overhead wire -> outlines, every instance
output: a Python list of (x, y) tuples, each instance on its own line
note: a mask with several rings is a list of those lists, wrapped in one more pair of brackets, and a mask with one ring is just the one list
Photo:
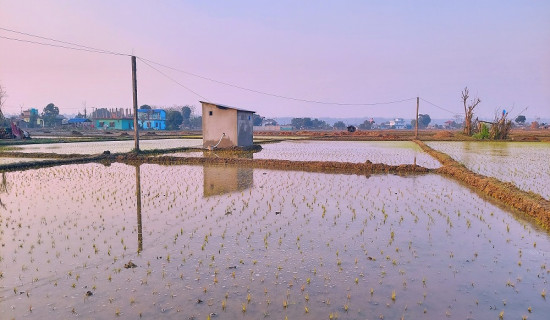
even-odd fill
[[(166, 78), (192, 93), (205, 100), (210, 101), (206, 97), (186, 86), (164, 72), (153, 66), (152, 64), (174, 71), (189, 75), (198, 78), (215, 83), (250, 92), (282, 99), (301, 102), (325, 105), (350, 106), (367, 106), (386, 105), (412, 101), (415, 97), (404, 99), (378, 102), (360, 103), (351, 103), (323, 101), (300, 98), (283, 95), (254, 89), (249, 88), (223, 81), (218, 80), (187, 71), (173, 67), (148, 59), (137, 56), (135, 57), (152, 69), (156, 71)], [(60, 43), (64, 45), (55, 44), (23, 39), (8, 37), (0, 35), (0, 38), (15, 41), (23, 42), (40, 45), (87, 52), (123, 56), (133, 56), (131, 55), (108, 50), (100, 49), (75, 43), (37, 35), (1, 27), (0, 30), (37, 38)], [(429, 101), (423, 98), (419, 98), (427, 103), (452, 114), (458, 114)]]
[(210, 78), (186, 71), (172, 67), (144, 58), (139, 59), (144, 62), (146, 61), (152, 64), (158, 65), (171, 70), (183, 73), (199, 78), (209, 81), (228, 86), (247, 91), (255, 93), (274, 97), (289, 100), (297, 101), (302, 102), (319, 104), (328, 105), (351, 106), (366, 106), (383, 105), (392, 104), (409, 101), (416, 99), (415, 97), (411, 98), (404, 99), (391, 101), (382, 102), (366, 103), (353, 103), (331, 102), (322, 101), (305, 99), (281, 95), (253, 89), (248, 88), (226, 82), (217, 80)]
[(460, 114), (455, 112), (454, 112), (442, 107), (435, 104), (427, 100), (420, 97), (419, 98), (419, 99), (430, 104), (435, 107), (450, 113), (454, 115)]
[(26, 42), (43, 45), (56, 47), (77, 50), (92, 52), (108, 54), (126, 56), (130, 56), (132, 55), (120, 53), (108, 50), (100, 49), (92, 47), (70, 42), (55, 39), (47, 37), (41, 36), (19, 31), (14, 30), (2, 27), (0, 27), (0, 30), (37, 38), (50, 41), (61, 43), (86, 49), (86, 50), (70, 47), (45, 43), (34, 41), (22, 39), (5, 37), (4, 36), (0, 36), (2, 38), (10, 40)]
[(159, 73), (168, 79), (172, 81), (178, 85), (189, 91), (205, 100), (205, 101), (209, 101), (209, 99), (200, 94), (184, 85), (179, 82), (166, 74), (163, 72), (152, 66), (141, 58), (139, 57), (136, 58), (138, 59), (143, 62), (143, 63)]
[(61, 48), (75, 50), (79, 51), (83, 51), (95, 53), (108, 54), (112, 54), (108, 52), (104, 52), (82, 48), (78, 48), (65, 46), (61, 45), (51, 44), (40, 42), (15, 38), (6, 37), (4, 36), (0, 36), (0, 38), (10, 40), (35, 44), (46, 46)]

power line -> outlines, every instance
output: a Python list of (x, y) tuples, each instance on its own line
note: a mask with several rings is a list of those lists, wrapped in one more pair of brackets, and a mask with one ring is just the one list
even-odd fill
[[(61, 43), (70, 45), (84, 48), (100, 53), (106, 53), (116, 55), (131, 56), (129, 55), (111, 51), (109, 50), (98, 49), (93, 47), (82, 45), (70, 42), (63, 41), (51, 38), (41, 36), (23, 32), (10, 29), (6, 28), (0, 27), (0, 30), (2, 30), (27, 36), (34, 37), (42, 39)], [(19, 40), (13, 38), (10, 40)], [(31, 43), (35, 43), (37, 42), (33, 42)], [(20, 40), (23, 41), (25, 40)]]
[(106, 51), (102, 51), (94, 50), (83, 48), (79, 48), (71, 47), (60, 45), (46, 43), (29, 40), (20, 39), (16, 38), (4, 37), (6, 36), (0, 36), (0, 38), (14, 41), (23, 42), (41, 45), (67, 49), (90, 52), (95, 53), (107, 54), (116, 55), (123, 55), (128, 56), (130, 55), (113, 53)]
[(279, 98), (289, 100), (297, 101), (302, 102), (319, 104), (328, 105), (351, 106), (365, 106), (384, 105), (410, 101), (417, 98), (411, 98), (399, 100), (385, 102), (365, 103), (351, 103), (331, 102), (312, 100), (305, 99), (292, 97), (271, 93), (248, 88), (225, 82), (206, 77), (186, 71), (175, 68), (156, 62), (143, 58), (138, 58), (144, 62), (146, 61), (163, 67), (171, 70), (187, 74), (196, 77), (209, 81), (228, 86), (247, 91), (255, 93)]
[[(411, 101), (416, 97), (390, 101), (367, 103), (354, 103), (332, 102), (299, 98), (293, 97), (262, 91), (241, 86), (207, 77), (173, 67), (141, 57), (135, 56), (142, 62), (168, 79), (205, 100), (210, 101), (208, 99), (179, 82), (165, 73), (150, 64), (153, 64), (175, 71), (205, 80), (223, 85), (258, 94), (289, 100), (301, 102), (326, 105), (349, 106), (367, 106), (386, 105)], [(108, 50), (100, 49), (75, 43), (64, 41), (23, 32), (1, 27), (0, 30), (2, 30), (23, 35), (61, 43), (67, 45), (61, 45), (35, 41), (23, 39), (0, 36), (3, 39), (34, 44), (87, 52), (123, 56), (130, 56), (132, 55), (115, 52)], [(458, 114), (454, 112), (439, 106), (427, 100), (420, 98), (424, 101), (440, 109), (448, 112), (452, 114)]]
[(439, 106), (431, 102), (420, 97), (421, 100), (428, 103), (429, 104), (430, 104), (440, 109), (448, 112), (454, 115), (460, 114), (455, 112), (454, 112), (447, 109)]
[(158, 72), (162, 75), (180, 86), (196, 95), (200, 97), (206, 101), (209, 101), (209, 99), (203, 96), (189, 88), (182, 84), (166, 74), (156, 68), (152, 66), (141, 58), (139, 57), (137, 57), (138, 59), (151, 68)]

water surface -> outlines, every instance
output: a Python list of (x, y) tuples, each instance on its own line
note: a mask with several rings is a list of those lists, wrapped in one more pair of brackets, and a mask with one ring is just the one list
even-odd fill
[[(550, 289), (547, 282), (550, 246), (549, 235), (517, 214), (494, 205), (463, 186), (438, 175), (401, 177), (392, 175), (361, 176), (279, 171), (234, 167), (172, 166), (148, 165), (130, 166), (116, 163), (111, 165), (83, 164), (4, 173), (0, 184), (1, 216), (0, 227), (1, 257), (0, 308), (6, 318), (66, 319), (71, 318), (160, 318), (205, 319), (210, 315), (228, 319), (290, 318), (328, 319), (403, 318), (410, 319), (498, 319), (500, 312), (507, 318), (543, 319), (550, 311), (550, 304), (541, 294)], [(136, 268), (124, 268), (131, 260)]]

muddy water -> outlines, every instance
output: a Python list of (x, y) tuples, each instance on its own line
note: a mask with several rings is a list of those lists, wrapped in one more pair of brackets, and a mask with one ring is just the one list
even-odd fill
[(432, 142), (426, 143), (431, 147), (439, 151), (446, 153), (473, 171), (487, 176), (491, 176), (503, 181), (514, 183), (519, 188), (525, 191), (531, 191), (539, 194), (545, 198), (550, 200), (550, 143), (544, 142), (471, 142)]
[[(232, 167), (170, 166), (144, 165), (139, 166), (87, 164), (6, 173), (0, 187), (1, 213), (0, 309), (6, 318), (77, 318), (112, 319), (118, 315), (122, 318), (205, 318), (242, 319), (274, 318), (349, 319), (381, 318), (388, 319), (406, 318), (497, 319), (502, 311), (505, 318), (517, 319), (524, 315), (539, 320), (549, 315), (550, 305), (540, 294), (550, 289), (547, 283), (550, 248), (550, 236), (527, 221), (484, 200), (461, 185), (437, 175), (402, 177), (390, 175), (362, 176), (276, 171)], [(124, 268), (132, 260), (136, 268)]]

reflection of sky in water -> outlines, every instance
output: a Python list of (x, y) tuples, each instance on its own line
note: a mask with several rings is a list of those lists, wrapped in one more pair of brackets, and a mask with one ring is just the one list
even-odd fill
[[(284, 314), (290, 319), (325, 319), (332, 313), (341, 318), (380, 318), (443, 319), (447, 317), (484, 319), (497, 318), (500, 310), (505, 310), (507, 318), (521, 318), (532, 307), (530, 318), (544, 318), (549, 307), (540, 294), (546, 286), (550, 247), (548, 234), (511, 213), (495, 206), (454, 181), (433, 174), (405, 177), (393, 175), (343, 175), (251, 169), (240, 175), (238, 167), (215, 167), (213, 171), (201, 166), (173, 166), (144, 164), (137, 168), (117, 163), (106, 166), (93, 163), (4, 173), (0, 185), (0, 198), (5, 206), (2, 210), (2, 298), (0, 305), (7, 319), (29, 316), (29, 305), (34, 314), (49, 318), (72, 318), (74, 313), (86, 318), (147, 318), (190, 318), (205, 319), (213, 312), (220, 318), (258, 319), (270, 315)], [(205, 197), (205, 190), (212, 184), (222, 192)], [(130, 260), (137, 268), (125, 269)], [(137, 201), (136, 190), (141, 194), (141, 202)], [(143, 247), (139, 256), (140, 239)]]
[(52, 159), (36, 158), (8, 158), (0, 157), (0, 164), (10, 164), (26, 162), (41, 161), (50, 160)]
[[(62, 143), (27, 145), (14, 147), (11, 151), (15, 152), (38, 153), (78, 154), (100, 154), (107, 150), (108, 150), (112, 153), (119, 153), (132, 151), (135, 145), (133, 140), (126, 141), (116, 141), (94, 142)], [(202, 147), (202, 139), (159, 139), (155, 140), (139, 140), (140, 150), (164, 149), (184, 147)]]
[(521, 189), (525, 191), (531, 191), (537, 193), (550, 200), (550, 143), (540, 142), (535, 143), (531, 142), (429, 142), (428, 145), (433, 148), (447, 154), (456, 160), (462, 163), (469, 169), (477, 173), (488, 176), (494, 177), (500, 180), (513, 183)]
[[(439, 162), (424, 152), (415, 144), (411, 142), (361, 142), (339, 141), (284, 141), (282, 142), (262, 144), (262, 151), (253, 153), (253, 159), (270, 159), (300, 161), (331, 161), (340, 162), (363, 163), (369, 160), (374, 163), (383, 163), (391, 165), (409, 164), (413, 164), (416, 156), (416, 163), (421, 166), (429, 168), (436, 168), (440, 167)], [(210, 152), (203, 153), (201, 152), (180, 152), (165, 154), (166, 156), (183, 157), (200, 157), (204, 156), (213, 157), (228, 157), (222, 153)]]
[(418, 165), (430, 168), (436, 168), (440, 166), (439, 162), (421, 150), (417, 145), (412, 142), (402, 142), (370, 141), (366, 142), (344, 141), (285, 141), (278, 143), (262, 144), (263, 150), (254, 154), (254, 159), (272, 159), (306, 161), (334, 161), (343, 162), (362, 163), (368, 160), (374, 163), (383, 163), (392, 165), (407, 164), (413, 164), (415, 157)]

